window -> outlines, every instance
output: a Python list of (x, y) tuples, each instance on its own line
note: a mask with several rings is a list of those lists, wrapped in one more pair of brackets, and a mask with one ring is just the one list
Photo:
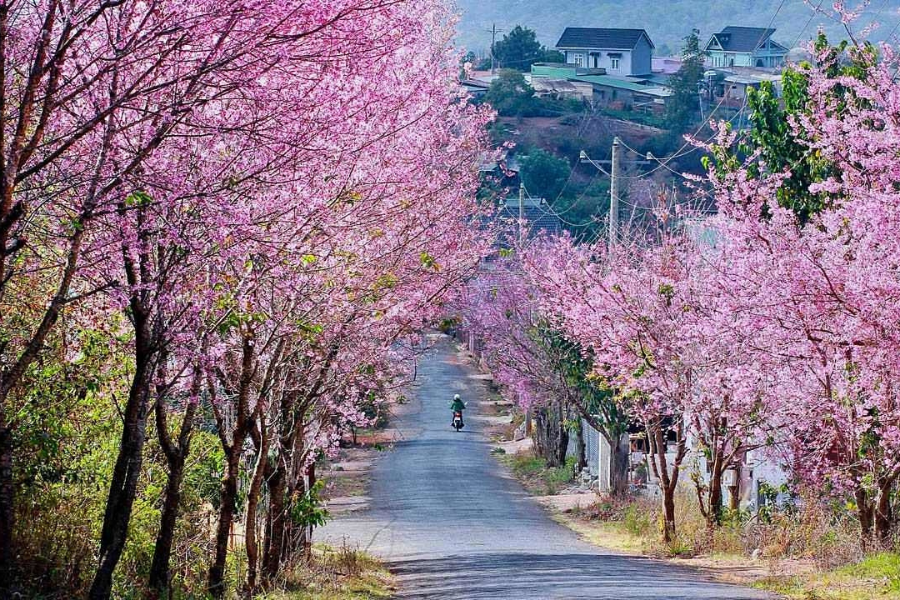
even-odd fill
[(611, 58), (611, 70), (619, 70), (620, 66), (620, 59), (618, 58)]
[(580, 53), (576, 53), (575, 55), (574, 53), (574, 64), (578, 67), (583, 67), (584, 65), (584, 55)]

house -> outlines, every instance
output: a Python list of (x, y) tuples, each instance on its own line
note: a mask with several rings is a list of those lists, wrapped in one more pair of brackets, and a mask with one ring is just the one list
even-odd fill
[(784, 66), (789, 49), (771, 39), (776, 29), (766, 28), (728, 26), (720, 32), (713, 35), (707, 44), (705, 49), (708, 54), (707, 64), (712, 67), (737, 67), (780, 68)]
[(652, 56), (655, 46), (644, 29), (587, 28), (567, 27), (555, 47), (565, 55), (566, 63), (585, 68), (604, 68), (609, 75), (625, 76), (648, 75), (652, 73)]
[(705, 99), (713, 104), (738, 109), (746, 106), (749, 89), (760, 89), (763, 83), (767, 82), (771, 84), (776, 97), (780, 97), (782, 92), (781, 74), (767, 73), (757, 70), (734, 68), (738, 72), (722, 71), (708, 71), (706, 75), (708, 92)]
[(587, 83), (575, 81), (570, 81), (561, 79), (536, 78), (532, 80), (532, 86), (535, 91), (535, 95), (542, 98), (567, 99), (590, 101), (593, 97), (593, 86)]
[[(520, 210), (520, 199), (515, 196), (511, 196), (502, 203), (495, 216), (504, 226), (507, 231), (513, 233), (518, 233), (519, 227), (525, 226), (528, 237), (532, 237), (542, 233), (553, 235), (560, 234), (563, 228), (561, 219), (544, 198), (524, 198)], [(520, 218), (525, 223), (520, 223)]]
[(597, 106), (607, 107), (614, 110), (628, 110), (635, 109), (661, 113), (664, 109), (666, 100), (673, 95), (668, 87), (652, 84), (650, 80), (635, 78), (620, 78), (612, 76), (597, 75), (579, 77), (577, 80), (592, 84), (594, 88), (594, 101)]
[(465, 92), (470, 96), (475, 99), (483, 97), (487, 92), (490, 87), (490, 83), (488, 82), (476, 79), (460, 79), (460, 85)]
[[(755, 449), (747, 452), (735, 462), (739, 467), (727, 469), (723, 476), (723, 505), (728, 506), (731, 501), (731, 495), (737, 493), (737, 505), (754, 513), (776, 499), (772, 497), (772, 489), (777, 492), (777, 502), (786, 498), (778, 489), (788, 481), (787, 473), (766, 449)], [(591, 487), (601, 493), (609, 493), (611, 489), (611, 473), (612, 449), (604, 437), (583, 418), (581, 424), (584, 437), (587, 467), (581, 474)], [(655, 497), (659, 495), (658, 481), (649, 462), (647, 441), (640, 425), (629, 426), (629, 453), (627, 478), (630, 489), (648, 497)], [(687, 440), (688, 452), (682, 463), (682, 468), (686, 470), (696, 467), (698, 475), (707, 483), (709, 471), (705, 455), (697, 440), (689, 435)], [(665, 442), (666, 461), (670, 466), (675, 458), (674, 438), (670, 432)]]
[(681, 68), (683, 64), (683, 58), (673, 56), (655, 57), (652, 58), (652, 70), (653, 74), (668, 76), (676, 74)]
[(652, 80), (652, 76), (635, 76), (629, 77), (609, 75), (603, 68), (580, 67), (570, 64), (537, 63), (532, 66), (531, 81), (535, 90), (556, 87), (558, 82), (566, 81), (576, 85), (577, 95), (599, 106), (620, 109), (645, 108), (659, 112), (664, 108), (665, 100), (672, 95), (671, 90)]

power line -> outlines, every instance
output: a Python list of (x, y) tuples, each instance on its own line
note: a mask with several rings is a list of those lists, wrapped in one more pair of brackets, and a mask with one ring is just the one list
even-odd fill
[[(598, 221), (593, 216), (590, 221), (580, 224), (571, 222), (561, 217), (560, 214), (552, 210), (552, 207), (548, 207), (549, 211), (539, 204), (534, 206), (545, 216), (550, 216), (558, 218), (561, 222), (573, 227), (579, 228), (582, 227), (587, 227), (596, 223)], [(525, 190), (525, 194), (530, 200), (535, 200), (524, 185), (521, 187)]]
[(818, 4), (812, 12), (812, 13), (792, 46), (796, 47), (805, 33), (806, 30), (812, 22), (816, 15), (819, 14), (821, 8), (825, 0), (820, 0)]
[[(653, 169), (640, 175), (624, 177), (626, 179), (638, 180), (646, 177), (663, 168), (664, 168), (681, 177), (684, 178), (684, 175), (668, 165), (676, 159), (687, 155), (698, 150), (698, 146), (692, 146), (689, 150), (682, 152), (691, 142), (687, 142), (677, 151), (668, 157), (662, 158), (658, 158), (650, 154), (647, 155), (649, 159), (656, 161), (660, 165)], [(745, 112), (747, 105), (747, 96), (745, 95), (742, 105), (738, 112), (727, 121), (731, 123)], [(622, 143), (624, 147), (634, 153), (641, 154), (637, 150), (629, 146), (623, 141)], [(713, 134), (703, 142), (707, 143), (715, 139), (717, 134)], [(723, 97), (719, 104), (713, 112), (718, 110), (725, 98)], [(694, 134), (698, 134), (702, 126)]]

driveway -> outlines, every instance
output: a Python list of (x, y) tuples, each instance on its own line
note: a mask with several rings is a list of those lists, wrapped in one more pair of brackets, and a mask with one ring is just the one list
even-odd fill
[[(490, 447), (479, 423), (478, 400), (486, 397), (486, 385), (473, 368), (460, 359), (449, 339), (442, 337), (419, 367), (417, 381), (412, 390), (419, 409), (407, 413), (398, 425), (404, 438), (376, 462), (372, 475), (370, 509), (338, 518), (318, 532), (318, 538), (338, 546), (344, 541), (382, 558), (399, 579), (401, 599), (611, 599), (755, 599), (774, 598), (762, 592), (708, 581), (692, 571), (662, 562), (616, 554), (582, 542), (572, 531), (552, 521), (541, 507), (515, 481), (505, 475), (489, 452)], [(449, 402), (457, 392), (469, 403), (466, 428), (457, 434), (450, 426)]]

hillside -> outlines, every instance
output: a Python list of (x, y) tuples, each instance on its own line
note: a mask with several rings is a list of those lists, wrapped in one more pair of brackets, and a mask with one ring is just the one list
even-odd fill
[[(490, 44), (492, 22), (507, 32), (517, 23), (534, 29), (543, 43), (553, 47), (565, 26), (585, 26), (645, 28), (659, 49), (665, 50), (664, 45), (676, 51), (683, 37), (689, 34), (692, 28), (699, 28), (703, 39), (727, 25), (767, 26), (778, 8), (781, 0), (718, 0), (703, 2), (696, 0), (631, 0), (627, 2), (604, 0), (581, 1), (575, 0), (456, 0), (463, 17), (459, 25), (460, 44), (476, 52), (486, 51)], [(814, 35), (818, 26), (823, 26), (828, 33), (836, 38), (841, 36), (841, 27), (823, 15), (813, 15), (812, 9), (801, 0), (787, 0), (774, 20), (775, 40), (791, 48), (800, 37), (808, 38)], [(874, 20), (882, 25), (869, 36), (875, 41), (887, 37), (900, 21), (900, 0), (872, 0), (869, 7), (857, 23), (855, 29), (862, 29)], [(831, 7), (831, 0), (823, 0), (822, 6)]]

